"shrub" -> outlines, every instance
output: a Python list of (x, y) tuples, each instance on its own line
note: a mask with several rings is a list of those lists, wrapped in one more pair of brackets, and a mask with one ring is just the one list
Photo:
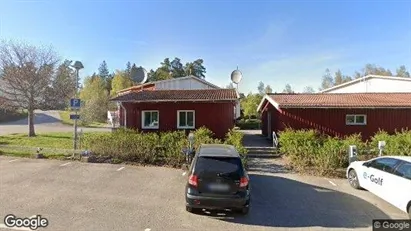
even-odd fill
[(409, 130), (404, 129), (399, 132), (398, 131), (391, 135), (386, 132), (381, 130), (374, 135), (371, 140), (371, 145), (377, 149), (379, 140), (380, 141), (385, 141), (386, 145), (383, 151), (384, 156), (385, 155), (397, 155), (410, 156), (411, 154), (411, 131)]
[[(102, 158), (111, 159), (115, 159), (122, 162), (133, 162), (143, 164), (147, 164), (168, 165), (177, 166), (183, 162), (184, 158), (181, 154), (181, 148), (185, 145), (183, 137), (185, 136), (178, 132), (157, 134), (158, 133), (142, 133), (137, 131), (125, 129), (120, 129), (114, 132), (98, 134), (91, 136), (85, 136), (84, 140), (87, 148), (95, 155)], [(165, 144), (163, 146), (159, 144)]]
[(194, 133), (195, 138), (194, 139), (194, 147), (199, 147), (199, 145), (204, 144), (211, 144), (215, 143), (220, 144), (222, 143), (222, 141), (218, 139), (214, 139), (215, 134), (209, 129), (203, 126), (196, 130)]
[(251, 119), (243, 120), (244, 119), (237, 121), (236, 126), (237, 126), (241, 129), (247, 130), (251, 130), (260, 129), (261, 123), (261, 121), (257, 119)]
[(241, 132), (231, 129), (226, 135), (225, 143), (234, 146), (240, 154), (240, 155), (245, 156), (247, 153), (247, 149), (243, 146), (243, 142), (244, 134)]
[(316, 167), (320, 174), (325, 174), (335, 169), (343, 167), (348, 165), (347, 147), (345, 144), (344, 140), (328, 136), (318, 148), (317, 152), (314, 155), (313, 165)]
[(322, 142), (322, 138), (320, 134), (315, 130), (297, 130), (287, 129), (279, 133), (280, 152), (286, 155), (289, 159), (292, 166), (296, 168), (301, 169), (312, 165), (315, 155)]

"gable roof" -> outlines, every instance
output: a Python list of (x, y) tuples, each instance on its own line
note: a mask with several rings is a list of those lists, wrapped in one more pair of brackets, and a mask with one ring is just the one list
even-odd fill
[(257, 109), (257, 111), (261, 111), (262, 107), (268, 102), (278, 109), (283, 108), (411, 108), (411, 93), (337, 93), (333, 94), (319, 93), (314, 94), (269, 94), (265, 95)]
[(200, 101), (236, 101), (238, 98), (237, 93), (235, 89), (197, 89), (195, 90), (153, 90), (134, 92), (129, 92), (111, 99), (111, 101), (124, 102), (170, 102), (183, 101), (187, 102)]
[(117, 93), (123, 93), (125, 92), (134, 90), (148, 87), (153, 86), (158, 83), (162, 83), (169, 82), (178, 81), (188, 79), (192, 79), (194, 80), (202, 83), (216, 89), (221, 89), (221, 88), (201, 78), (191, 75), (190, 76), (180, 77), (163, 80), (154, 81), (134, 86), (124, 89), (121, 90)]
[(347, 86), (352, 85), (359, 82), (366, 81), (373, 78), (382, 79), (392, 80), (397, 81), (410, 81), (411, 83), (411, 78), (403, 77), (384, 76), (378, 75), (368, 75), (363, 77), (355, 79), (351, 81), (328, 88), (321, 91), (320, 92), (320, 93), (324, 93), (329, 92), (333, 90), (339, 89)]

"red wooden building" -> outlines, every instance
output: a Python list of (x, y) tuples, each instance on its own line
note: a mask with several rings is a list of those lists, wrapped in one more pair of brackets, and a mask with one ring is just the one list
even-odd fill
[(147, 84), (142, 87), (134, 87), (128, 91), (124, 91), (112, 100), (118, 102), (120, 106), (120, 126), (136, 129), (143, 131), (162, 131), (185, 130), (193, 130), (205, 126), (215, 133), (216, 137), (223, 138), (229, 130), (234, 127), (235, 117), (235, 107), (238, 101), (238, 96), (235, 89), (210, 88), (206, 89), (155, 89), (152, 84)]
[(411, 93), (342, 93), (328, 94), (321, 93), (317, 94), (268, 94), (262, 100), (257, 110), (262, 113), (262, 134), (272, 139), (272, 132), (278, 133), (288, 127), (295, 129), (316, 129), (327, 134), (335, 136), (342, 136), (357, 133), (361, 133), (364, 140), (372, 136), (380, 129), (391, 133), (404, 128), (411, 128)]

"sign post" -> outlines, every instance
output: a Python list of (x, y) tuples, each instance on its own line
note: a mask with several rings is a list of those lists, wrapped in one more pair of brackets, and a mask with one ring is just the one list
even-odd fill
[(77, 120), (81, 118), (80, 117), (78, 114), (78, 110), (79, 110), (81, 106), (81, 102), (79, 98), (78, 97), (79, 77), (79, 70), (84, 68), (83, 64), (79, 61), (75, 61), (75, 62), (72, 67), (76, 70), (75, 92), (74, 98), (70, 99), (70, 103), (71, 109), (75, 111), (75, 112), (74, 116), (72, 113), (69, 118), (74, 120), (74, 131), (73, 148), (74, 150), (73, 155), (73, 159), (77, 148), (77, 135), (78, 137), (77, 130)]

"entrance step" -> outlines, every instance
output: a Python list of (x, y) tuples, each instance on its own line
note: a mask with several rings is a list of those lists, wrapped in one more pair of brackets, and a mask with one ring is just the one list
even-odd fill
[(253, 147), (255, 146), (249, 147), (251, 146), (247, 147), (248, 146), (244, 147), (247, 149), (248, 153), (247, 152), (247, 157), (252, 158), (275, 158), (280, 156), (279, 150), (273, 147)]
[(281, 157), (281, 155), (277, 153), (273, 154), (275, 153), (270, 154), (254, 153), (247, 153), (247, 158), (276, 158)]

